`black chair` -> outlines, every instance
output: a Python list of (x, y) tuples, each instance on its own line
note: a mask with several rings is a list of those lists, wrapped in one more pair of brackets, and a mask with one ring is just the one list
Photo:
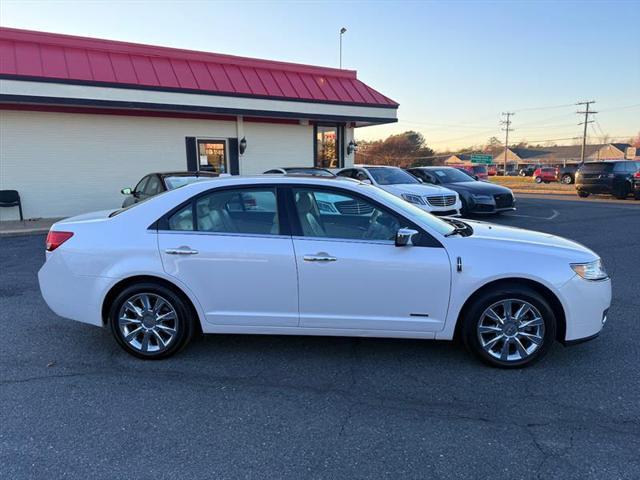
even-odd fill
[(0, 207), (14, 207), (18, 205), (21, 222), (23, 220), (23, 216), (20, 197), (18, 191), (14, 190), (0, 190)]

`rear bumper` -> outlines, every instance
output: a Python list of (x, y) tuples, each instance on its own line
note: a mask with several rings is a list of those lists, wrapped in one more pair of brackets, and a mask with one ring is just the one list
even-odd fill
[(613, 189), (612, 184), (608, 183), (588, 183), (576, 182), (575, 186), (576, 190), (597, 194), (600, 193), (611, 193)]
[(61, 256), (54, 253), (48, 254), (47, 260), (38, 273), (39, 286), (43, 298), (51, 310), (58, 316), (98, 326), (103, 326), (101, 306), (103, 298), (113, 282), (111, 278), (73, 274), (68, 267)]

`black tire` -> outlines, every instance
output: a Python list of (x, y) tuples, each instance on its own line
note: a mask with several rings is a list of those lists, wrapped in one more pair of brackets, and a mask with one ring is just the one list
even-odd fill
[(620, 190), (616, 192), (614, 191), (613, 193), (614, 197), (620, 200), (625, 200), (628, 196), (631, 191), (631, 187), (627, 184), (625, 184)]
[[(552, 309), (546, 299), (536, 291), (525, 286), (505, 287), (507, 286), (486, 291), (474, 300), (472, 304), (466, 307), (462, 317), (461, 336), (465, 347), (483, 362), (493, 367), (509, 369), (527, 367), (538, 361), (548, 352), (555, 340), (557, 322)], [(517, 301), (527, 302), (537, 310), (544, 325), (541, 343), (525, 358), (506, 360), (494, 357), (483, 348), (478, 328), (486, 310), (493, 305), (508, 299), (513, 300), (514, 309), (517, 305)], [(514, 356), (517, 351), (515, 342), (511, 338), (509, 342), (502, 340), (495, 344), (499, 348), (506, 343), (510, 343), (507, 348), (507, 352), (513, 351)], [(526, 339), (524, 343), (529, 344)]]
[(574, 183), (574, 180), (572, 176), (568, 174), (564, 174), (561, 178), (561, 183), (569, 185)]
[(590, 194), (589, 192), (585, 192), (585, 191), (578, 190), (577, 193), (577, 195), (581, 198), (587, 198)]
[[(117, 343), (128, 353), (139, 358), (153, 360), (166, 358), (172, 356), (186, 346), (191, 339), (196, 329), (195, 322), (187, 302), (183, 297), (172, 290), (158, 283), (150, 282), (145, 282), (131, 285), (118, 294), (110, 306), (108, 320), (113, 335)], [(147, 351), (142, 350), (146, 328), (145, 324), (140, 320), (139, 324), (142, 329), (137, 336), (138, 340), (142, 334), (141, 348), (136, 348), (125, 339), (125, 333), (121, 327), (120, 314), (126, 302), (133, 298), (141, 298), (145, 295), (154, 299), (161, 298), (169, 307), (162, 306), (157, 315), (162, 311), (166, 312), (173, 308), (173, 315), (167, 317), (175, 320), (161, 320), (169, 323), (162, 325), (170, 330), (175, 330), (175, 334), (169, 338), (169, 334), (164, 330), (157, 329), (158, 335), (148, 330)], [(127, 327), (135, 330), (138, 321), (135, 314), (124, 314), (132, 316), (131, 327)], [(155, 351), (148, 350), (155, 343), (159, 350)], [(166, 346), (161, 346), (160, 341), (167, 340)], [(158, 302), (153, 304), (154, 308), (158, 306)], [(132, 308), (127, 311), (133, 312)]]
[(537, 176), (539, 177), (535, 177), (535, 183), (539, 183), (538, 184), (542, 183), (542, 181), (543, 181), (541, 177)]
[(470, 214), (469, 213), (468, 207), (466, 202), (462, 197), (461, 199), (461, 205), (460, 214), (462, 217), (466, 217)]

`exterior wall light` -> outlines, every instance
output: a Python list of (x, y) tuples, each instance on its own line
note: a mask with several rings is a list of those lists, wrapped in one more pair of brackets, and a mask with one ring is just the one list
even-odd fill
[(356, 152), (358, 148), (358, 144), (352, 140), (349, 143), (347, 146), (347, 154), (350, 155), (354, 152)]
[(244, 137), (240, 140), (239, 145), (239, 151), (240, 155), (243, 155), (245, 153), (247, 146), (247, 142), (245, 137)]

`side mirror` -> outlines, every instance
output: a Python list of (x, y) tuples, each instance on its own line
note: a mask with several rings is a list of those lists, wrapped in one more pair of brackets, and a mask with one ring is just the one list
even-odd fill
[(130, 188), (124, 188), (120, 190), (123, 195), (131, 195), (132, 193), (132, 189)]
[(419, 177), (416, 177), (419, 183), (425, 183), (423, 179)]
[(474, 175), (473, 177), (477, 182), (479, 180), (479, 176), (478, 175)]
[(363, 179), (359, 181), (363, 182), (362, 183), (371, 185), (372, 184), (371, 180), (367, 179)]
[(413, 236), (417, 235), (419, 232), (413, 229), (407, 228), (402, 228), (397, 231), (395, 239), (395, 247), (401, 247), (410, 246), (413, 244), (412, 241)]

